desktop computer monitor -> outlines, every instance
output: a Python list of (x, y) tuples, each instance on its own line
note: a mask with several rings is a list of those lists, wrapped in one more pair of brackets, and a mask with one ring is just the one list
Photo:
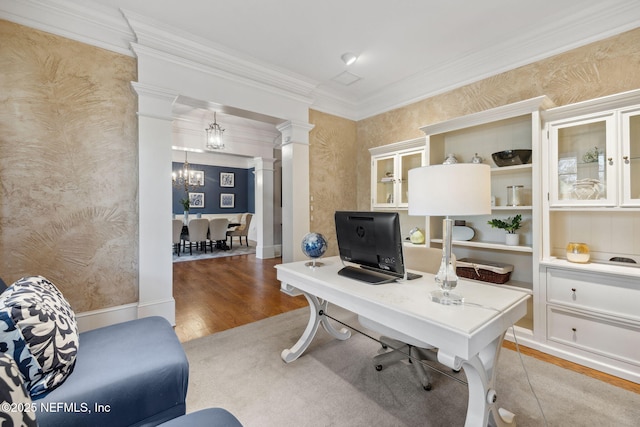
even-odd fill
[(356, 264), (365, 269), (391, 276), (388, 281), (392, 281), (405, 276), (405, 268), (403, 258), (399, 215), (395, 212), (338, 211), (337, 211), (335, 215), (336, 232), (340, 257), (343, 261), (347, 261)]

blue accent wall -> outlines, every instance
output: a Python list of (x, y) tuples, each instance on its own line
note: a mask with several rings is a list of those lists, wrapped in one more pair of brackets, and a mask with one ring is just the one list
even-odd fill
[[(196, 214), (198, 213), (207, 214), (245, 213), (246, 212), (255, 213), (255, 183), (253, 169), (245, 169), (216, 166), (193, 164), (190, 163), (190, 169), (195, 170), (204, 171), (205, 185), (197, 188), (191, 192), (200, 193), (204, 193), (204, 208), (190, 208), (190, 214)], [(183, 187), (177, 188), (173, 186), (173, 197), (172, 212), (175, 214), (182, 214), (184, 210), (180, 201), (187, 196)], [(230, 194), (234, 194), (235, 198), (235, 204), (234, 208), (220, 208), (220, 197), (221, 193)], [(220, 172), (230, 173), (234, 173), (234, 187), (220, 187)], [(182, 169), (183, 163), (172, 162), (172, 170), (177, 173)]]

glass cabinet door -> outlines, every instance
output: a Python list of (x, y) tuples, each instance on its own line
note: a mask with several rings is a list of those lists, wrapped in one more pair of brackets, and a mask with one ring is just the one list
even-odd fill
[(631, 111), (623, 112), (621, 117), (622, 121), (622, 143), (620, 157), (618, 161), (621, 162), (623, 180), (622, 185), (622, 191), (623, 197), (622, 204), (626, 206), (640, 206), (640, 109)]
[(381, 207), (386, 207), (394, 205), (395, 201), (395, 187), (396, 177), (395, 162), (396, 156), (390, 156), (386, 157), (374, 158), (372, 164), (374, 181), (372, 188), (372, 201), (374, 206)]
[(552, 123), (550, 127), (551, 154), (550, 159), (551, 163), (550, 167), (551, 173), (550, 200), (551, 206), (590, 205), (614, 205), (616, 200), (615, 187), (615, 131), (613, 113), (605, 116), (568, 122)]
[(398, 189), (399, 193), (398, 196), (399, 206), (408, 207), (408, 171), (415, 168), (421, 167), (423, 164), (424, 150), (420, 150), (419, 152), (404, 153), (399, 156), (399, 168), (400, 174), (398, 184)]

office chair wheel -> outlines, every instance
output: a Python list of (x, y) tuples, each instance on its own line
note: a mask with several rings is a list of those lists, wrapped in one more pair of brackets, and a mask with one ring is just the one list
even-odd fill
[(376, 365), (375, 367), (376, 371), (381, 371), (383, 368), (383, 366), (381, 365)]
[(426, 391), (431, 391), (432, 389), (432, 384), (430, 383), (425, 386), (423, 386), (423, 389)]

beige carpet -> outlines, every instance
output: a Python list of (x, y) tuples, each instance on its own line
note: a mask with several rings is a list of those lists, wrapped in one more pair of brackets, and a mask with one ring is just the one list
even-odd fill
[[(185, 343), (185, 348), (190, 364), (190, 383), (187, 401), (187, 412), (214, 406), (224, 407), (234, 413), (246, 427), (289, 426), (390, 426), (464, 426), (467, 401), (467, 387), (438, 373), (433, 374), (433, 391), (423, 391), (408, 365), (397, 364), (377, 373), (369, 359), (378, 352), (379, 344), (357, 333), (345, 342), (334, 340), (321, 328), (307, 352), (295, 362), (286, 365), (280, 358), (280, 352), (294, 344), (304, 329), (308, 315), (308, 308), (298, 310)], [(543, 407), (549, 426), (637, 426), (640, 419), (640, 396), (577, 373), (523, 355), (524, 363)], [(517, 426), (544, 426), (543, 418), (528, 385), (517, 353), (503, 348), (498, 367), (498, 403), (517, 414)], [(355, 315), (335, 307), (329, 313), (349, 324), (357, 325)]]

